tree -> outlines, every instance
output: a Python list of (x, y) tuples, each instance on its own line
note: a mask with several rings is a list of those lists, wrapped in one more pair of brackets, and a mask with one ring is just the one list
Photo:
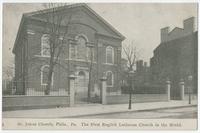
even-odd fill
[(123, 45), (124, 47), (123, 46), (123, 51), (125, 55), (125, 57), (127, 60), (127, 64), (128, 70), (129, 72), (134, 70), (134, 67), (138, 58), (139, 55), (136, 46), (135, 48), (132, 42), (131, 44), (127, 45)]
[[(60, 67), (64, 69), (70, 74), (70, 67), (72, 64), (71, 65), (68, 59), (68, 63), (66, 62), (61, 61), (62, 55), (62, 54), (66, 54), (66, 50), (67, 48), (69, 53), (69, 45), (72, 44), (76, 45), (77, 44), (77, 40), (70, 38), (71, 34), (69, 33), (69, 29), (73, 28), (73, 30), (77, 27), (71, 25), (75, 24), (77, 24), (81, 25), (81, 23), (76, 23), (71, 21), (72, 17), (72, 13), (74, 14), (74, 10), (73, 12), (68, 11), (66, 16), (66, 13), (62, 14), (63, 13), (59, 12), (66, 8), (65, 5), (67, 4), (56, 4), (52, 3), (48, 4), (43, 4), (43, 7), (48, 9), (44, 10), (38, 11), (37, 10), (36, 15), (33, 13), (34, 15), (30, 15), (30, 18), (32, 18), (41, 22), (45, 25), (43, 31), (46, 34), (44, 42), (44, 43), (48, 44), (43, 46), (43, 51), (41, 51), (41, 48), (37, 46), (39, 45), (32, 46), (31, 50), (29, 51), (36, 51), (33, 55), (41, 55), (41, 53), (45, 53), (49, 57), (47, 58), (39, 58), (35, 56), (27, 57), (26, 55), (25, 58), (29, 58), (24, 63), (24, 68), (37, 65), (35, 66), (42, 65), (48, 65), (48, 71), (44, 71), (39, 68), (36, 68), (38, 72), (45, 72), (47, 76), (47, 84), (45, 88), (45, 95), (49, 95), (52, 84), (52, 78), (55, 71), (56, 66)], [(88, 86), (88, 99), (90, 99), (91, 85), (93, 65), (93, 52), (91, 52), (90, 52), (88, 60), (89, 79)], [(24, 74), (28, 72), (27, 70), (23, 75), (23, 79), (28, 81), (26, 75), (31, 76), (27, 74)], [(89, 44), (88, 47), (89, 50), (92, 51), (92, 49), (89, 45), (93, 44)], [(27, 36), (23, 36), (26, 41), (28, 40)], [(87, 43), (91, 43), (92, 42), (87, 42)]]
[(49, 4), (44, 4), (44, 7), (49, 8), (50, 8), (48, 12), (45, 12), (45, 10), (42, 10), (41, 13), (45, 13), (43, 19), (45, 19), (46, 25), (45, 29), (48, 33), (48, 44), (49, 44), (44, 50), (49, 54), (49, 58), (48, 65), (49, 66), (47, 83), (45, 91), (46, 96), (47, 95), (49, 95), (52, 82), (52, 78), (55, 66), (58, 65), (63, 68), (66, 69), (67, 69), (65, 66), (60, 63), (59, 59), (62, 53), (64, 53), (64, 50), (66, 46), (66, 41), (68, 45), (69, 43), (67, 39), (68, 30), (70, 23), (70, 19), (71, 21), (72, 13), (67, 20), (64, 14), (61, 13), (56, 9), (61, 8), (65, 8), (65, 5), (67, 4), (59, 4), (51, 3)]
[(13, 85), (14, 73), (13, 75), (14, 71), (14, 64), (12, 59), (7, 65), (4, 65), (2, 69), (3, 69), (2, 72), (2, 89), (3, 95), (6, 94), (12, 94)]
[[(45, 91), (46, 96), (50, 93), (50, 90), (52, 82), (52, 76), (54, 72), (54, 69), (56, 65), (64, 69), (69, 73), (70, 73), (70, 64), (69, 59), (67, 65), (65, 64), (61, 64), (59, 59), (61, 55), (65, 52), (66, 52), (65, 49), (66, 47), (69, 51), (69, 44), (72, 44), (77, 45), (78, 41), (68, 36), (69, 27), (73, 24), (75, 23), (71, 22), (72, 15), (69, 11), (69, 15), (70, 14), (68, 18), (66, 18), (65, 14), (60, 14), (60, 12), (58, 12), (58, 8), (60, 9), (64, 9), (66, 4), (57, 4), (52, 3), (48, 4), (44, 4), (42, 5), (50, 11), (46, 12), (46, 10), (41, 10), (40, 12), (41, 14), (45, 14), (43, 18), (46, 24), (45, 30), (43, 31), (47, 32), (48, 30), (48, 46), (44, 47), (44, 52), (49, 55), (49, 60), (47, 61), (43, 61), (49, 66), (49, 70), (47, 74), (48, 76), (47, 83)], [(88, 102), (91, 96), (91, 81), (93, 66), (93, 45), (95, 45), (91, 42), (87, 42), (88, 54), (85, 58), (87, 60), (89, 72), (88, 91)], [(34, 64), (35, 62), (33, 57), (32, 59), (30, 59)], [(37, 60), (38, 60), (38, 58), (34, 58)]]
[(93, 49), (94, 47), (92, 43), (92, 45), (90, 44), (88, 45), (89, 49), (89, 54), (88, 52), (89, 56), (88, 59), (89, 57), (88, 67), (89, 65), (89, 74), (88, 89), (88, 97), (87, 101), (89, 102), (91, 97), (91, 79), (92, 75), (93, 63), (94, 56)]
[[(91, 94), (92, 82), (92, 78), (95, 79), (96, 77), (97, 76), (93, 75), (94, 65), (93, 67), (94, 59), (94, 53), (95, 43), (93, 42), (85, 42), (85, 47), (83, 48), (85, 48), (82, 52), (81, 50), (77, 52), (82, 53), (78, 56), (82, 56), (81, 57), (84, 61), (85, 60), (86, 65), (88, 69), (88, 76), (87, 91), (87, 100), (88, 104), (90, 102)], [(82, 44), (77, 44), (80, 45)], [(77, 57), (79, 58), (81, 58), (79, 57)]]
[[(28, 36), (29, 34), (34, 34), (34, 30), (33, 32), (27, 27), (24, 27), (24, 31), (20, 33), (22, 34), (21, 38), (23, 45), (20, 46), (20, 50), (17, 54), (22, 58), (20, 64), (16, 64), (21, 68), (22, 71), (17, 73), (15, 79), (16, 77), (16, 87), (18, 83), (19, 84), (22, 84), (23, 90), (23, 92), (21, 88), (17, 93), (21, 94), (25, 94), (25, 89), (31, 81), (27, 79), (35, 74), (31, 74), (30, 75), (29, 70), (34, 70), (34, 72), (36, 68), (37, 73), (41, 73), (44, 72), (47, 76), (46, 83), (47, 85), (41, 87), (45, 87), (45, 94), (48, 95), (50, 94), (50, 90), (52, 86), (52, 78), (55, 71), (56, 66), (57, 66), (65, 70), (69, 73), (70, 73), (69, 65), (71, 64), (64, 62), (61, 61), (61, 57), (66, 54), (66, 49), (69, 49), (70, 39), (68, 32), (71, 25), (72, 12), (62, 13), (62, 11), (67, 7), (64, 5), (68, 5), (68, 3), (63, 3), (59, 4), (55, 3), (50, 3), (46, 4), (42, 4), (42, 7), (46, 9), (36, 11), (36, 12), (24, 14), (23, 16), (25, 21), (29, 19), (28, 24), (36, 21), (43, 25), (41, 28), (42, 31), (45, 36), (43, 41), (47, 44), (42, 46), (41, 47), (37, 45), (28, 45)], [(48, 66), (48, 71), (44, 71), (41, 69), (44, 64)], [(43, 53), (49, 58), (40, 58), (41, 54), (43, 57), (42, 53)], [(33, 83), (37, 84), (35, 81)], [(42, 38), (41, 41), (42, 43)]]
[(128, 79), (129, 89), (129, 105), (128, 109), (131, 109), (132, 91), (133, 85), (132, 86), (133, 81), (132, 81), (133, 79), (134, 67), (136, 63), (138, 55), (136, 47), (134, 47), (133, 43), (130, 45), (125, 46), (127, 47), (123, 47), (123, 50), (128, 61), (127, 64), (128, 70), (127, 74), (128, 78), (127, 81)]
[(12, 64), (8, 64), (10, 65), (3, 66), (3, 72), (2, 70), (3, 74), (3, 77), (2, 78), (6, 80), (12, 80), (14, 77), (13, 73), (14, 71), (14, 65)]

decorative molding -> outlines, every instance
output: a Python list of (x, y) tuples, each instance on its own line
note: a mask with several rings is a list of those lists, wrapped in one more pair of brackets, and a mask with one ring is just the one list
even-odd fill
[(32, 30), (28, 29), (27, 32), (28, 34), (33, 35), (36, 33)]
[(103, 63), (104, 65), (115, 66), (116, 66), (116, 64), (108, 63)]
[[(89, 63), (87, 62), (91, 62), (89, 60), (85, 60), (75, 59), (70, 59), (72, 58), (68, 59), (69, 58), (65, 59), (57, 58), (60, 60), (62, 60), (69, 61), (67, 60), (71, 61), (84, 62)], [(33, 55), (36, 57), (45, 58), (50, 58), (50, 56), (37, 55)], [(97, 64), (97, 62), (95, 61), (92, 62), (95, 64)], [(115, 64), (111, 64), (109, 65), (113, 65)], [(55, 58), (56, 58), (56, 57), (55, 56)], [(107, 65), (108, 65), (108, 64), (107, 63)]]
[[(114, 48), (111, 46), (107, 46), (106, 49), (106, 63), (110, 64), (114, 64)], [(108, 53), (108, 49), (111, 49), (112, 53), (112, 63), (109, 63), (107, 60)]]
[(76, 69), (81, 70), (88, 70), (90, 68), (86, 67), (77, 66)]
[(110, 35), (100, 33), (96, 33), (94, 34), (98, 37), (103, 37), (111, 39), (116, 39), (122, 41), (120, 40), (125, 40), (121, 38), (116, 36)]

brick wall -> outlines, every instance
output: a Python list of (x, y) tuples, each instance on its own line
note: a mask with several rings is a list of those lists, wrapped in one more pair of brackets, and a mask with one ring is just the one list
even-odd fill
[(2, 105), (3, 111), (8, 110), (28, 109), (41, 108), (55, 107), (64, 106), (69, 106), (69, 97), (67, 96), (4, 96), (2, 99)]
[[(156, 102), (167, 101), (167, 94), (133, 94), (132, 97), (132, 101), (133, 105), (134, 103), (147, 102)], [(127, 103), (128, 106), (129, 99), (129, 95), (127, 94), (128, 95), (109, 96), (105, 97), (107, 98), (107, 104), (123, 104)]]

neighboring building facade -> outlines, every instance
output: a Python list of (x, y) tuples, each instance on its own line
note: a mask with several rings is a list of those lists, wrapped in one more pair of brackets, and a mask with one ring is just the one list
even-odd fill
[[(171, 89), (171, 97), (172, 99), (176, 99), (180, 97), (179, 84), (180, 80), (183, 80), (185, 83), (185, 93), (188, 93), (188, 88), (189, 82), (193, 82), (192, 83), (193, 90), (192, 94), (197, 92), (197, 59), (198, 39), (197, 30), (195, 33), (194, 28), (194, 17), (192, 17), (185, 20), (184, 19), (183, 25), (184, 23), (184, 28), (177, 28), (179, 27), (174, 28), (170, 33), (169, 31), (169, 27), (168, 27), (161, 29), (161, 42), (159, 46), (154, 50), (154, 55), (151, 59), (150, 61), (151, 77), (152, 83), (158, 84), (163, 83), (168, 79), (171, 81), (172, 88)], [(191, 81), (187, 80), (190, 75), (193, 77)]]
[[(55, 66), (52, 79), (51, 93), (57, 91), (64, 95), (65, 93), (69, 93), (68, 76), (73, 73), (76, 77), (75, 81), (76, 85), (75, 94), (80, 94), (86, 97), (88, 84), (91, 54), (92, 53), (93, 57), (91, 73), (92, 94), (96, 95), (100, 95), (100, 78), (103, 76), (107, 76), (107, 94), (120, 94), (120, 83), (121, 49), (121, 43), (126, 38), (117, 31), (90, 8), (85, 4), (74, 4), (55, 9), (60, 13), (65, 15), (64, 21), (68, 19), (71, 15), (70, 24), (68, 30), (67, 37), (60, 37), (61, 40), (68, 40), (68, 38), (76, 40), (76, 44), (70, 43), (70, 41), (66, 41), (66, 46), (63, 50), (63, 54), (58, 59), (62, 67), (57, 65)], [(13, 52), (15, 55), (15, 77), (17, 94), (28, 94), (32, 91), (43, 91), (47, 83), (47, 72), (49, 68), (47, 61), (49, 60), (49, 51), (44, 50), (48, 47), (49, 40), (48, 29), (45, 28), (47, 24), (43, 19), (46, 13), (49, 13), (50, 9), (48, 9), (43, 12), (39, 12), (28, 13), (23, 15), (17, 36), (14, 47)], [(93, 49), (87, 46), (89, 43), (93, 45)]]
[(145, 62), (142, 60), (138, 60), (136, 63), (135, 79), (135, 84), (136, 86), (140, 86), (149, 85), (150, 77), (150, 68), (151, 67), (147, 66), (147, 62)]

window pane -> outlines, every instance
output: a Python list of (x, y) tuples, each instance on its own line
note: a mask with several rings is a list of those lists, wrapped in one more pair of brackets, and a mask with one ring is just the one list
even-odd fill
[(50, 45), (49, 36), (47, 35), (43, 35), (41, 39), (41, 46), (42, 50), (41, 48), (41, 54), (43, 55), (50, 56)]
[(113, 65), (113, 48), (111, 47), (107, 47), (106, 50), (106, 59), (107, 63), (112, 63)]
[(112, 72), (107, 72), (107, 85), (112, 86), (113, 85), (112, 81), (113, 83), (113, 76)]
[(86, 46), (86, 41), (83, 37), (79, 37), (78, 39), (77, 52), (77, 58), (79, 59), (86, 60), (87, 54), (86, 49), (87, 51)]

